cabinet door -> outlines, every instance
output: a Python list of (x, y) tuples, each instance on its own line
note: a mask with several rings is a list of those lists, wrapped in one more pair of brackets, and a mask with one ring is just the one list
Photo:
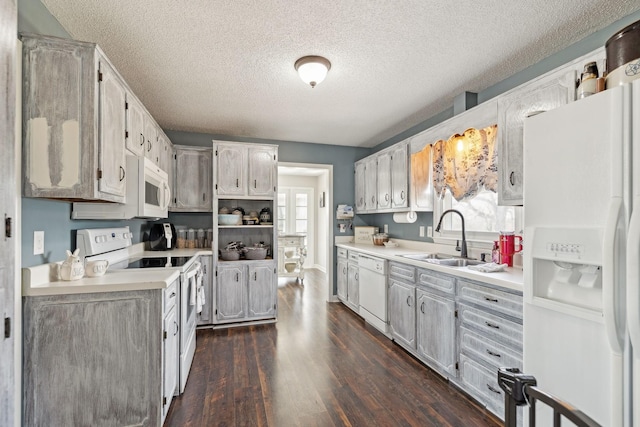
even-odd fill
[(274, 265), (270, 264), (254, 265), (249, 264), (248, 291), (248, 314), (251, 319), (264, 318), (275, 318), (277, 298), (277, 285), (276, 274), (274, 270)]
[(390, 331), (395, 340), (412, 349), (416, 349), (416, 321), (415, 323), (416, 309), (415, 286), (403, 283), (397, 280), (391, 279), (388, 291), (389, 303), (388, 307), (389, 317)]
[(172, 164), (171, 160), (173, 156), (173, 151), (172, 146), (170, 141), (161, 129), (157, 129), (158, 137), (159, 159), (158, 166), (169, 175), (169, 182), (172, 182), (171, 177), (172, 179), (171, 164)]
[(338, 259), (337, 264), (337, 293), (338, 297), (341, 301), (346, 302), (348, 295), (348, 262), (344, 259)]
[(147, 158), (157, 165), (158, 161), (159, 154), (157, 141), (158, 137), (157, 132), (156, 123), (146, 110), (144, 113), (144, 128), (145, 146), (145, 150), (144, 154), (146, 158)]
[(136, 156), (143, 156), (145, 149), (144, 124), (144, 109), (138, 100), (133, 96), (128, 95), (127, 98), (127, 119), (126, 123), (127, 127), (126, 141), (125, 144), (127, 149)]
[(273, 197), (276, 191), (277, 161), (276, 150), (272, 147), (249, 147), (248, 152), (248, 160), (249, 164), (248, 171), (248, 194), (251, 196), (264, 196)]
[(365, 164), (365, 210), (370, 212), (377, 209), (377, 162), (375, 157), (371, 157), (366, 159)]
[(216, 280), (216, 320), (219, 322), (225, 322), (231, 320), (246, 318), (247, 297), (246, 292), (245, 272), (242, 265), (219, 265)]
[(126, 112), (125, 108), (126, 100), (126, 94), (123, 84), (114, 69), (102, 58), (99, 65), (101, 78), (99, 82), (99, 142), (100, 146), (99, 153), (99, 167), (101, 171), (101, 177), (99, 177), (99, 191), (118, 196), (125, 196), (125, 152)]
[(378, 155), (377, 158), (377, 209), (389, 209), (391, 206), (392, 193), (391, 195), (391, 153), (387, 151)]
[(208, 212), (212, 211), (212, 194), (211, 185), (212, 161), (212, 151), (207, 149), (193, 149), (181, 147), (176, 147), (176, 152), (175, 156), (176, 164), (176, 184), (173, 189), (174, 195), (174, 206), (171, 210), (178, 211), (187, 211)]
[(359, 305), (359, 270), (358, 265), (348, 263), (347, 291), (347, 300), (351, 307), (358, 311)]
[(165, 418), (170, 406), (178, 381), (178, 376), (179, 332), (179, 325), (176, 316), (176, 309), (174, 306), (167, 315), (166, 313), (164, 320), (163, 345), (163, 396), (162, 409), (163, 419)]
[(417, 351), (419, 356), (423, 358), (430, 364), (455, 377), (456, 345), (455, 301), (418, 289), (416, 293), (417, 299)]
[(217, 168), (216, 166), (217, 180), (216, 190), (218, 195), (244, 195), (246, 186), (245, 179), (246, 147), (235, 147), (227, 145), (218, 145), (216, 149)]
[(202, 279), (202, 283), (204, 290), (204, 303), (202, 308), (202, 312), (198, 314), (197, 321), (198, 325), (207, 325), (212, 323), (212, 312), (213, 298), (212, 294), (213, 288), (213, 276), (211, 273), (213, 258), (212, 256), (200, 256), (199, 259), (202, 265), (203, 274)]
[(394, 208), (408, 207), (408, 160), (407, 143), (399, 143), (393, 150), (391, 154), (391, 177), (392, 199), (391, 207)]
[(365, 166), (365, 162), (357, 162), (355, 165), (355, 181), (356, 189), (355, 187), (356, 199), (356, 213), (362, 213), (365, 209), (364, 178), (365, 180), (364, 172)]
[(498, 110), (499, 156), (501, 169), (498, 182), (499, 205), (523, 205), (523, 130), (524, 120), (529, 116), (553, 109), (572, 101), (575, 97), (575, 71), (563, 69), (528, 85), (498, 100)]

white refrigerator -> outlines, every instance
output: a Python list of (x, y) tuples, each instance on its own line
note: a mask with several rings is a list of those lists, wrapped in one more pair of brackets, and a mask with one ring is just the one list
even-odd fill
[[(620, 86), (527, 119), (524, 128), (524, 210), (525, 224), (524, 247), (524, 372), (536, 377), (540, 388), (568, 402), (604, 426), (640, 427), (640, 255), (640, 79), (630, 84)], [(551, 411), (543, 405), (537, 405), (537, 426), (552, 425)]]

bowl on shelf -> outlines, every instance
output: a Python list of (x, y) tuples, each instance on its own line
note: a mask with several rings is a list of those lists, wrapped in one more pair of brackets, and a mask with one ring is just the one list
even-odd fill
[(237, 214), (218, 214), (218, 224), (221, 225), (236, 225), (240, 224), (242, 220), (242, 216)]
[(263, 247), (245, 247), (243, 250), (245, 254), (245, 258), (249, 260), (261, 260), (266, 258), (267, 253), (267, 249)]
[(296, 263), (285, 263), (284, 266), (285, 270), (289, 273), (290, 273), (294, 272), (296, 267)]
[(290, 258), (294, 256), (295, 252), (294, 250), (289, 250), (285, 251), (285, 256), (286, 258)]
[(234, 249), (221, 249), (220, 252), (221, 259), (225, 261), (232, 261), (239, 260), (240, 258), (240, 253), (238, 250)]

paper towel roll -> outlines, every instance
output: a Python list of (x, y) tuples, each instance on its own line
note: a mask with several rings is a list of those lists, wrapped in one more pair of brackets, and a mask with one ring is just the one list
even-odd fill
[(417, 218), (417, 213), (414, 211), (410, 211), (408, 212), (404, 212), (394, 213), (393, 215), (393, 219), (395, 223), (412, 223), (416, 222)]

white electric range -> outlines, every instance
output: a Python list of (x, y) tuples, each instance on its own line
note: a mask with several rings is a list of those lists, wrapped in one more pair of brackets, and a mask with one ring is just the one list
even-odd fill
[(178, 310), (180, 343), (179, 372), (179, 394), (183, 393), (185, 388), (190, 368), (194, 357), (196, 345), (196, 327), (197, 307), (201, 306), (197, 300), (203, 293), (199, 290), (202, 286), (202, 267), (194, 255), (174, 256), (176, 252), (169, 251), (165, 252), (161, 251), (149, 252), (143, 250), (141, 245), (132, 245), (132, 234), (128, 226), (117, 228), (83, 229), (77, 231), (76, 246), (79, 250), (79, 254), (86, 261), (101, 259), (109, 261), (109, 269), (175, 269), (180, 271), (179, 298), (177, 306)]

